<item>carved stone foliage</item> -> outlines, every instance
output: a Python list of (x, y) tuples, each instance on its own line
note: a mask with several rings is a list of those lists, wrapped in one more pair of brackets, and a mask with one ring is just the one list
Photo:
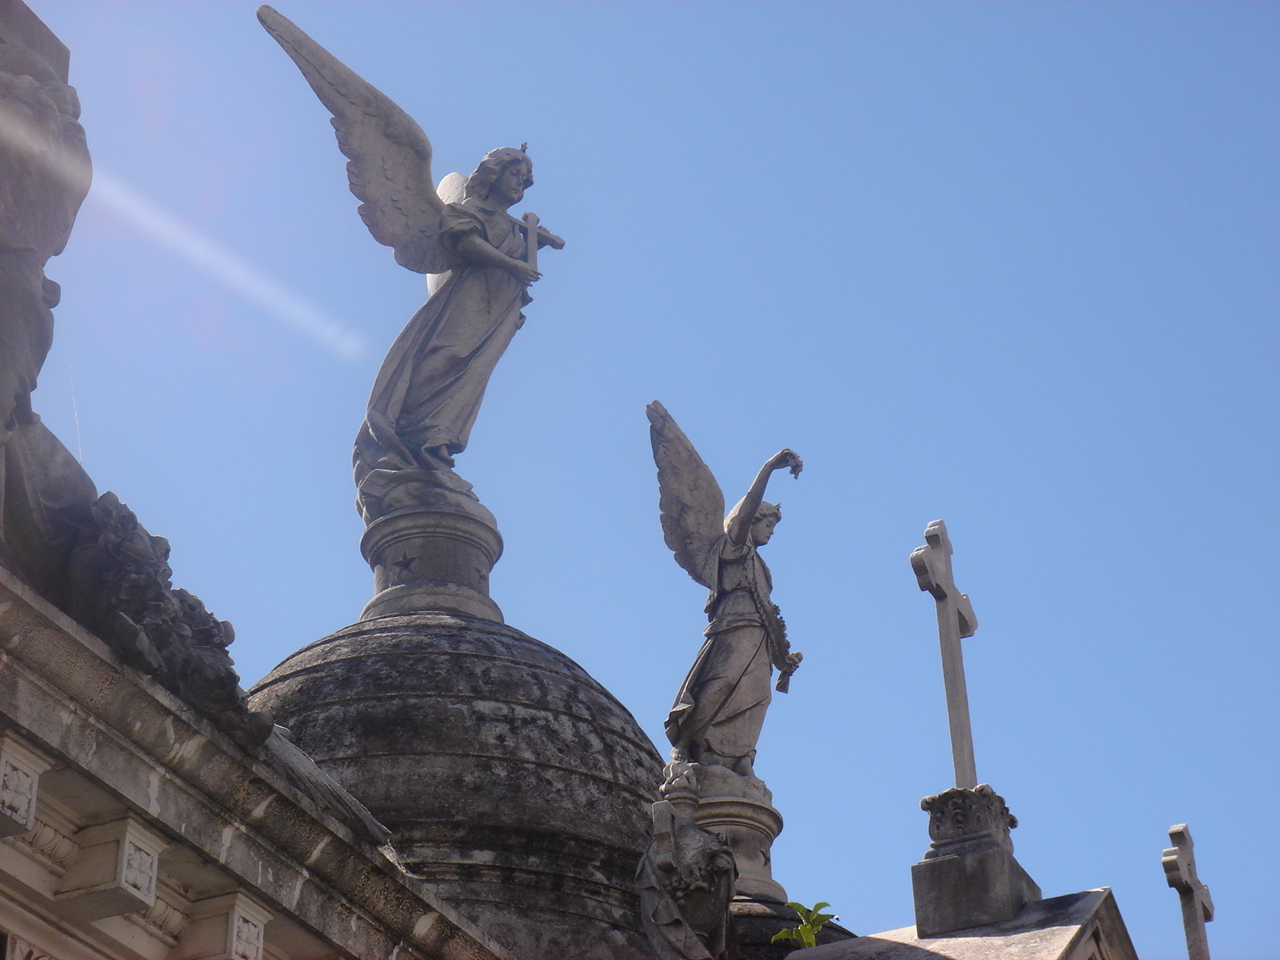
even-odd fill
[(1041, 899), (1040, 889), (1014, 857), (1010, 829), (1018, 825), (1002, 798), (986, 783), (972, 788), (955, 787), (921, 801), (921, 808), (929, 813), (929, 832), (932, 842), (923, 859), (911, 868), (917, 932), (923, 938), (1012, 919), (1026, 904)]
[[(10, 934), (7, 938), (7, 948), (3, 955), (3, 960), (57, 960), (53, 956), (39, 949), (26, 941)], [(6, 938), (0, 933), (0, 945), (4, 944)]]
[(638, 868), (637, 883), (641, 890), (642, 917), (656, 960), (720, 960), (726, 956), (726, 939), (737, 871), (732, 849), (724, 836), (715, 835), (697, 826), (698, 786), (693, 764), (677, 760), (666, 767), (667, 778), (660, 791), (664, 799), (652, 805), (653, 839)]
[(1017, 826), (1017, 819), (1010, 812), (1004, 800), (986, 783), (971, 789), (956, 787), (921, 800), (921, 808), (929, 813), (929, 835), (935, 847), (988, 837), (995, 839), (1001, 845), (1012, 849), (1009, 831)]
[(11, 736), (0, 734), (0, 837), (25, 834), (35, 827), (39, 775), (48, 769), (49, 763), (42, 756)]
[(257, 747), (268, 737), (272, 726), (270, 716), (250, 711), (227, 649), (235, 634), (229, 622), (217, 620), (196, 596), (172, 586), (168, 541), (149, 534), (134, 514), (109, 491), (95, 501), (72, 552), (69, 575), (73, 589), (72, 615), (106, 641), (125, 663), (148, 674), (245, 743)]

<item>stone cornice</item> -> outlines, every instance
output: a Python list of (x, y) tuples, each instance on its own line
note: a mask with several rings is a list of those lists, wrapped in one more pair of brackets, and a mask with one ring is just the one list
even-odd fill
[(498, 947), (433, 896), (430, 887), (405, 875), (388, 854), (362, 839), (287, 782), (283, 775), (253, 756), (163, 688), (135, 670), (122, 666), (100, 641), (0, 567), (0, 722), (13, 728), (55, 760), (86, 776), (155, 829), (225, 872), (230, 882), (304, 926), (348, 956), (362, 958), (389, 957), (405, 948), (449, 960), (477, 960), (504, 956)]

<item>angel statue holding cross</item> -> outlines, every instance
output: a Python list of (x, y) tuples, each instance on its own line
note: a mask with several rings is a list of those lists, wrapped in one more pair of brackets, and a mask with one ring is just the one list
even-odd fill
[(468, 178), (454, 172), (434, 187), (431, 170), (432, 146), (420, 127), (401, 109), (270, 6), (258, 9), (259, 20), (292, 58), (329, 112), (346, 165), (351, 190), (362, 202), (358, 211), (376, 240), (393, 248), (399, 265), (428, 275), (432, 295), (394, 342), (376, 378), (354, 455), (359, 507), (367, 523), (431, 499), (433, 487), (471, 496), (470, 485), (453, 474), (454, 456), (465, 448), (492, 372), (522, 322), (528, 286), (540, 278), (536, 263), (539, 246), (563, 247), (564, 241), (540, 227), (533, 213), (518, 221), (507, 212), (533, 183), (532, 164), (524, 147), (491, 150)]
[(788, 467), (797, 478), (804, 464), (792, 450), (784, 449), (764, 463), (744, 498), (724, 517), (724, 497), (718, 483), (679, 426), (658, 401), (647, 407), (654, 457), (658, 468), (661, 518), (665, 541), (684, 570), (711, 591), (705, 608), (710, 622), (705, 632), (706, 639), (680, 689), (665, 724), (674, 759), (726, 767), (743, 777), (752, 777), (756, 746), (771, 697), (770, 682), (774, 666), (781, 672), (776, 689), (785, 693), (803, 655), (791, 652), (784, 623), (771, 597), (772, 578), (757, 549), (770, 541), (781, 507), (762, 500), (772, 472)]

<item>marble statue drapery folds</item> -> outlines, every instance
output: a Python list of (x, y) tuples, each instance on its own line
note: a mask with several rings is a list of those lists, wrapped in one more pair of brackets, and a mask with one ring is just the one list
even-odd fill
[(373, 387), (368, 407), (395, 425), (397, 434), (416, 455), (440, 447), (455, 455), (465, 448), (491, 373), (522, 322), (521, 307), (530, 301), (524, 284), (499, 267), (468, 263), (456, 250), (463, 235), (476, 235), (499, 252), (514, 259), (524, 256), (525, 243), (511, 216), (471, 200), (445, 207), (439, 240), (454, 267), (445, 283), (411, 320), (390, 349)]
[(672, 744), (699, 743), (725, 758), (747, 757), (754, 751), (771, 697), (772, 668), (789, 671), (789, 648), (784, 625), (771, 598), (772, 578), (754, 543), (736, 544), (726, 535), (718, 538), (707, 566), (706, 579), (713, 584), (705, 609), (710, 621), (705, 633), (706, 639), (680, 689), (664, 726)]
[(507, 257), (519, 258), (527, 245), (512, 217), (473, 198), (446, 207), (441, 219), (440, 245), (453, 268), (444, 283), (412, 318), (392, 346), (376, 378), (365, 419), (357, 437), (354, 460), (360, 508), (367, 520), (390, 512), (413, 501), (415, 485), (448, 486), (468, 494), (471, 487), (451, 472), (451, 457), (465, 448), (492, 372), (524, 319), (520, 309), (530, 301), (524, 284), (499, 267), (467, 261), (457, 248), (464, 237), (475, 237)]
[(789, 468), (797, 477), (803, 464), (793, 451), (782, 450), (763, 465), (748, 492), (722, 522), (724, 497), (716, 480), (666, 409), (657, 401), (648, 407), (654, 455), (658, 470), (664, 538), (682, 567), (698, 582), (709, 588), (707, 638), (681, 687), (664, 726), (676, 758), (727, 767), (744, 776), (751, 775), (756, 746), (771, 697), (770, 682), (774, 666), (782, 672), (776, 689), (785, 692), (802, 655), (790, 652), (783, 621), (771, 599), (772, 579), (757, 549), (770, 540), (781, 509), (762, 500), (769, 478), (776, 469)]

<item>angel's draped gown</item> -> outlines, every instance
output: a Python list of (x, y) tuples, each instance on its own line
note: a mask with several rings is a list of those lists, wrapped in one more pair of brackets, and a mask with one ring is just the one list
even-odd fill
[(697, 750), (704, 746), (726, 758), (753, 757), (771, 695), (771, 665), (784, 670), (789, 647), (782, 622), (770, 598), (771, 576), (753, 543), (734, 544), (727, 536), (720, 537), (707, 562), (705, 582), (714, 583), (706, 608), (710, 620), (705, 642), (682, 685), (664, 727), (673, 745), (690, 742)]
[(365, 493), (364, 476), (375, 469), (384, 474), (407, 470), (438, 470), (445, 464), (429, 451), (441, 447), (451, 455), (464, 450), (492, 372), (523, 320), (520, 308), (529, 301), (524, 284), (500, 268), (473, 264), (457, 253), (461, 238), (473, 233), (509, 257), (524, 260), (526, 245), (515, 220), (504, 211), (490, 209), (472, 197), (460, 203), (447, 205), (442, 215), (439, 241), (453, 270), (444, 284), (412, 318), (392, 346), (378, 373), (356, 447), (357, 479)]

